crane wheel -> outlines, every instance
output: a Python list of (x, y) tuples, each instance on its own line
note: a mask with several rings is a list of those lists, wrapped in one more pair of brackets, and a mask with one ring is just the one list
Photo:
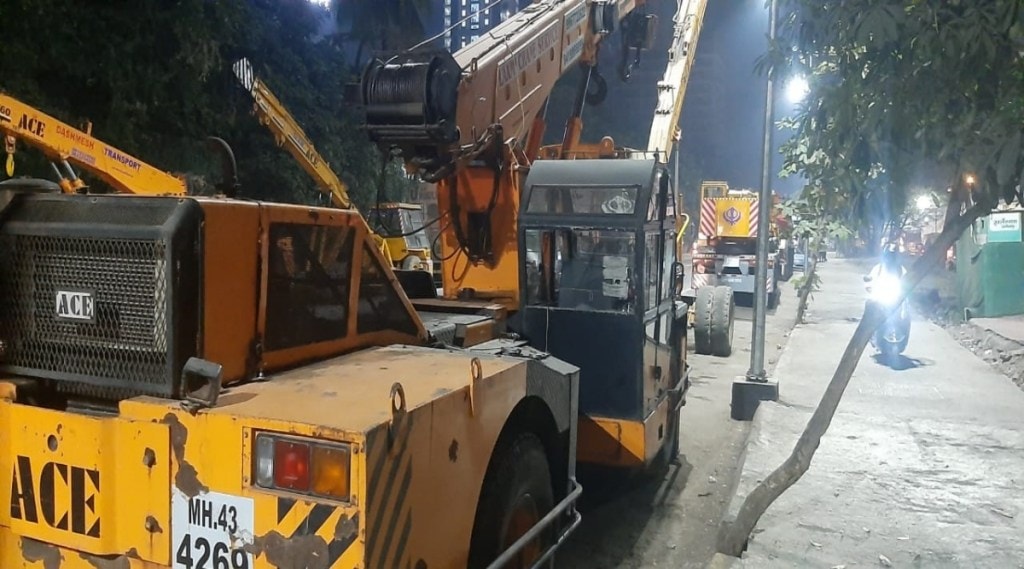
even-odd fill
[[(533, 433), (520, 433), (505, 445), (500, 442), (486, 474), (478, 507), (470, 547), (468, 568), (481, 569), (486, 567), (554, 507), (554, 499), (549, 466), (541, 440)], [(545, 532), (540, 539), (530, 544), (506, 567), (517, 568), (531, 567), (552, 542), (552, 532)]]
[(695, 322), (694, 326), (695, 352), (702, 355), (712, 355), (720, 357), (727, 357), (731, 355), (734, 324), (734, 305), (732, 289), (726, 286), (707, 286), (697, 289), (695, 304)]
[(714, 287), (703, 286), (697, 289), (694, 307), (694, 330), (695, 350), (697, 354), (704, 355), (711, 355), (711, 323), (712, 303), (714, 295)]
[(732, 288), (725, 286), (716, 286), (714, 290), (711, 306), (710, 331), (711, 354), (720, 357), (727, 357), (731, 355), (734, 326), (734, 300)]

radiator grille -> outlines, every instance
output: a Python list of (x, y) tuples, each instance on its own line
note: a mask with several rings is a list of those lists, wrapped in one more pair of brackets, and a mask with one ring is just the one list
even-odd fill
[[(106, 384), (115, 379), (118, 384), (143, 392), (157, 392), (167, 380), (169, 341), (167, 315), (168, 289), (165, 243), (161, 241), (20, 235), (0, 235), (0, 337), (6, 344), (3, 366), (37, 372), (44, 376)], [(58, 294), (68, 290), (83, 292), (90, 297), (94, 307), (92, 322), (68, 320), (57, 316)]]

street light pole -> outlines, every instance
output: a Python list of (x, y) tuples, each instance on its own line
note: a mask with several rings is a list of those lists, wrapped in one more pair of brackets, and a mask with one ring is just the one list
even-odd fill
[[(764, 364), (765, 358), (765, 326), (767, 303), (767, 287), (769, 242), (772, 201), (771, 195), (773, 88), (772, 72), (770, 69), (766, 85), (766, 101), (764, 125), (762, 176), (758, 212), (758, 246), (756, 254), (754, 320), (750, 366), (746, 374), (735, 379), (732, 386), (731, 416), (734, 420), (751, 421), (761, 401), (777, 401), (779, 397), (779, 385), (777, 381), (768, 377)], [(776, 35), (777, 0), (771, 0), (769, 8), (769, 37), (772, 44)]]
[[(764, 366), (765, 326), (767, 303), (767, 289), (768, 261), (772, 197), (771, 189), (773, 112), (773, 71), (769, 69), (767, 80), (762, 165), (762, 175), (758, 214), (758, 223), (755, 288), (754, 321), (751, 349), (750, 367), (746, 376), (749, 381), (767, 381), (767, 374)], [(770, 45), (775, 41), (776, 29), (777, 0), (771, 0), (769, 11), (769, 35)]]

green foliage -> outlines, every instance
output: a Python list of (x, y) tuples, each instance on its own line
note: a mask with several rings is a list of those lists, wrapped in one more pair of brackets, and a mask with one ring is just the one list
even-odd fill
[(811, 292), (817, 292), (820, 288), (822, 282), (820, 277), (816, 272), (809, 275), (801, 275), (793, 278), (791, 283), (795, 289), (802, 290), (806, 287), (810, 287)]
[(811, 91), (806, 104), (792, 124), (798, 134), (785, 146), (786, 173), (801, 172), (815, 185), (842, 193), (853, 218), (859, 222), (883, 223), (900, 215), (907, 207), (913, 180), (923, 177), (942, 177), (963, 191), (962, 176), (970, 171), (979, 179), (973, 195), (960, 194), (962, 202), (994, 203), (1000, 199), (1012, 199), (1024, 171), (1024, 158), (1021, 151), (1024, 120), (1024, 67), (1019, 46), (1024, 37), (1024, 18), (1019, 0), (989, 0), (984, 2), (929, 0), (819, 2), (815, 0), (782, 0), (791, 12), (782, 19), (781, 34), (768, 59), (778, 77), (800, 72), (810, 76)]
[(799, 197), (784, 202), (779, 209), (792, 221), (792, 238), (799, 240), (804, 240), (808, 243), (805, 274), (793, 279), (793, 285), (800, 293), (797, 311), (797, 320), (802, 322), (808, 302), (820, 287), (821, 281), (816, 269), (817, 265), (816, 256), (824, 247), (826, 239), (841, 240), (853, 235), (845, 211), (846, 195), (837, 191), (829, 191), (820, 186), (809, 186), (804, 188)]
[(350, 28), (343, 34), (346, 40), (357, 42), (358, 47), (351, 63), (358, 68), (368, 51), (375, 50), (386, 51), (410, 48), (420, 42), (425, 34), (421, 16), (440, 8), (439, 3), (428, 0), (333, 0), (332, 4), (340, 26)]
[(780, 207), (782, 213), (792, 221), (792, 236), (797, 239), (806, 239), (817, 242), (827, 238), (834, 239), (843, 239), (852, 235), (850, 221), (845, 214), (843, 194), (834, 191), (829, 192), (818, 186), (806, 186), (799, 197), (784, 201)]
[[(358, 116), (340, 97), (347, 83), (357, 79), (337, 38), (323, 32), (334, 25), (333, 14), (304, 0), (182, 0), (175, 2), (145, 0), (126, 5), (119, 3), (61, 2), (54, 0), (6, 0), (0, 4), (0, 37), (4, 37), (4, 57), (0, 59), (0, 89), (75, 126), (86, 118), (94, 122), (93, 135), (162, 169), (187, 174), (197, 187), (210, 188), (219, 177), (219, 168), (203, 141), (208, 134), (222, 137), (232, 146), (238, 163), (243, 196), (304, 204), (322, 201), (313, 182), (250, 113), (251, 100), (237, 83), (229, 67), (240, 57), (249, 57), (259, 75), (269, 83), (352, 192), (355, 203), (365, 206), (374, 202), (380, 180), (381, 156), (358, 128)], [(32, 152), (19, 152), (18, 174), (46, 177), (51, 172), (43, 160), (28, 158)], [(407, 183), (395, 167), (389, 168), (388, 193), (402, 194)]]

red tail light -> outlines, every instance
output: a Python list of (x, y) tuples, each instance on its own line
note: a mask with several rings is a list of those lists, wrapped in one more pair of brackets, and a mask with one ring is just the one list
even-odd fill
[(351, 494), (352, 451), (348, 443), (305, 437), (261, 432), (256, 434), (253, 458), (253, 476), (256, 487), (286, 491), (339, 501), (349, 501)]
[(309, 445), (283, 440), (276, 440), (274, 451), (274, 483), (278, 488), (295, 490), (304, 492), (309, 490), (310, 476), (310, 449)]

